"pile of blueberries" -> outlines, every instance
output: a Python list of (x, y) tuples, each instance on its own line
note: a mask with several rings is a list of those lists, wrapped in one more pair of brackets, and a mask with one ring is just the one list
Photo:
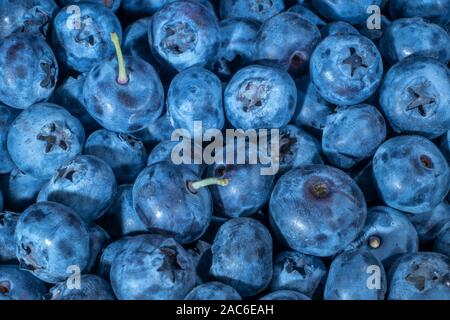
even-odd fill
[[(18, 299), (227, 300), (252, 299), (273, 300), (450, 299), (450, 86), (450, 0), (88, 0), (1, 0), (0, 5), (0, 245), (0, 300)], [(195, 121), (201, 121), (204, 129), (279, 129), (279, 171), (272, 175), (261, 175), (262, 164), (235, 164), (229, 158), (216, 164), (175, 164), (171, 154), (177, 143), (170, 138), (176, 128), (193, 135)]]

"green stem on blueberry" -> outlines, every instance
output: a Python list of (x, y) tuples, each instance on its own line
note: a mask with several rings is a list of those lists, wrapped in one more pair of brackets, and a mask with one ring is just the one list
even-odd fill
[(120, 44), (120, 41), (118, 36), (117, 33), (113, 32), (112, 34), (111, 32), (111, 39), (115, 47), (118, 63), (118, 75), (117, 82), (120, 84), (124, 85), (128, 83), (128, 78), (124, 59)]
[(189, 182), (188, 185), (190, 191), (195, 192), (201, 188), (213, 185), (226, 186), (228, 185), (229, 181), (228, 179), (221, 178), (217, 178), (211, 177), (213, 178), (208, 178), (196, 181)]

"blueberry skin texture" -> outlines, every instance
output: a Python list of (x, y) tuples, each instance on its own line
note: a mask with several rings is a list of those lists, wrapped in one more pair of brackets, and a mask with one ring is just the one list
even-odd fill
[(94, 156), (88, 155), (79, 155), (74, 158), (60, 167), (45, 187), (42, 195), (38, 201), (51, 201), (63, 204), (71, 208), (78, 213), (81, 218), (87, 222), (95, 221), (102, 216), (112, 203), (117, 187), (116, 181), (112, 170), (106, 162)]
[(241, 69), (235, 74), (226, 87), (224, 94), (224, 102), (226, 117), (233, 127), (245, 130), (250, 129), (275, 128), (279, 128), (287, 124), (291, 119), (296, 109), (297, 93), (295, 83), (289, 74), (282, 70), (270, 67), (257, 65), (253, 65), (248, 67)]
[(111, 287), (109, 283), (102, 278), (98, 276), (90, 274), (83, 274), (80, 278), (80, 288), (68, 288), (66, 282), (62, 282), (57, 284), (50, 289), (50, 300), (115, 300), (114, 294)]
[(311, 300), (310, 298), (299, 292), (292, 290), (278, 290), (280, 291), (275, 291), (268, 294), (260, 298), (259, 300)]
[(177, 1), (169, 4), (157, 12), (152, 18), (152, 22), (149, 31), (149, 42), (155, 58), (168, 67), (179, 72), (192, 66), (211, 67), (217, 59), (220, 46), (220, 31), (218, 19), (210, 9), (201, 4), (189, 1)]
[(5, 38), (12, 34), (21, 33), (30, 33), (38, 35), (42, 37), (46, 37), (53, 18), (59, 9), (54, 0), (7, 0), (2, 2), (2, 6), (0, 9), (0, 21), (2, 21), (0, 28), (0, 39)]
[(200, 285), (191, 290), (186, 296), (183, 300), (241, 300), (239, 293), (232, 287), (228, 285), (218, 282), (214, 281), (212, 282), (208, 282)]
[(49, 98), (52, 94), (55, 88), (58, 75), (58, 63), (52, 50), (43, 38), (31, 34), (24, 33), (13, 35), (1, 41), (0, 45), (0, 101), (8, 106), (19, 109), (24, 109), (35, 103), (41, 102)]
[(89, 237), (89, 233), (86, 225), (76, 213), (66, 206), (52, 202), (41, 202), (31, 206), (21, 214), (17, 223), (15, 232), (16, 250), (17, 259), (20, 261), (21, 267), (29, 271), (38, 278), (46, 282), (55, 283), (62, 281), (71, 275), (67, 271), (68, 266), (76, 266), (83, 270), (88, 263), (90, 258)]
[(450, 0), (393, 0), (389, 2), (389, 7), (391, 15), (396, 19), (401, 18), (418, 17), (422, 17), (427, 20), (444, 26), (450, 22)]
[(131, 133), (139, 131), (143, 129), (159, 117), (163, 109), (164, 99), (164, 93), (162, 85), (158, 75), (152, 66), (138, 57), (124, 57), (125, 63), (128, 74), (128, 81), (125, 85), (117, 82), (118, 73), (117, 60), (115, 58), (96, 65), (88, 74), (84, 85), (83, 92), (84, 100), (86, 108), (90, 115), (106, 129), (116, 132), (123, 133)]
[(89, 2), (80, 2), (76, 4), (80, 10), (80, 26), (76, 25), (76, 20), (73, 28), (68, 28), (73, 18), (73, 10), (69, 10), (70, 6), (63, 8), (56, 16), (53, 24), (52, 41), (54, 50), (59, 62), (60, 62), (70, 69), (80, 72), (87, 72), (91, 70), (94, 65), (100, 62), (114, 57), (115, 49), (110, 37), (110, 33), (115, 32), (121, 40), (122, 38), (122, 29), (119, 21), (112, 11), (101, 4)]
[[(382, 264), (372, 253), (358, 250), (353, 250), (341, 254), (334, 259), (330, 267), (328, 276), (325, 287), (324, 296), (324, 300), (384, 300), (387, 289), (387, 284), (386, 275)], [(375, 266), (379, 268), (380, 282), (381, 287), (372, 289), (367, 286), (370, 276), (376, 276), (371, 266)]]
[(288, 12), (298, 13), (301, 17), (309, 21), (315, 25), (319, 28), (321, 28), (327, 25), (327, 23), (323, 20), (314, 12), (310, 10), (307, 6), (299, 4), (297, 4), (288, 9)]
[(283, 251), (275, 257), (274, 262), (272, 280), (270, 286), (271, 290), (292, 290), (297, 291), (309, 297), (312, 297), (321, 282), (327, 274), (327, 270), (323, 262), (318, 257), (307, 255), (294, 251)]
[(389, 272), (389, 291), (388, 300), (450, 300), (449, 274), (450, 266), (450, 257), (441, 254), (429, 252), (419, 252), (404, 255), (397, 260)]
[(49, 103), (41, 103), (30, 107), (20, 113), (11, 125), (8, 132), (7, 143), (8, 150), (11, 157), (16, 166), (23, 172), (41, 180), (50, 179), (54, 172), (64, 163), (82, 152), (85, 137), (84, 130), (80, 122), (61, 106)]
[(15, 166), (8, 152), (7, 147), (7, 136), (8, 130), (10, 126), (16, 117), (17, 115), (16, 109), (14, 109), (0, 103), (0, 174), (6, 174), (12, 171)]
[(316, 48), (311, 58), (310, 67), (311, 78), (323, 98), (332, 103), (340, 105), (353, 105), (361, 103), (372, 96), (378, 88), (381, 82), (383, 74), (383, 65), (381, 55), (375, 45), (367, 38), (359, 35), (347, 34), (340, 34), (325, 38)]
[(380, 50), (386, 61), (392, 65), (412, 55), (434, 58), (445, 64), (450, 60), (450, 35), (443, 28), (438, 25), (426, 22), (421, 18), (406, 18), (395, 20), (384, 33), (380, 43)]
[(11, 261), (15, 260), (16, 256), (15, 251), (16, 244), (15, 243), (14, 234), (18, 218), (19, 218), (19, 214), (12, 212), (2, 212), (0, 215), (0, 262), (5, 263), (3, 262)]
[(87, 273), (91, 273), (94, 269), (96, 265), (98, 257), (104, 248), (109, 244), (111, 240), (109, 234), (103, 229), (99, 225), (91, 223), (88, 228), (89, 233), (90, 253), (90, 259), (88, 264), (83, 272)]
[(113, 261), (110, 273), (111, 282), (114, 292), (119, 300), (181, 300), (193, 288), (195, 281), (195, 271), (193, 263), (181, 245), (171, 238), (164, 239), (155, 241), (147, 239), (138, 245), (128, 247), (118, 255)]
[(99, 125), (89, 114), (86, 109), (84, 104), (83, 93), (83, 89), (86, 77), (86, 74), (81, 74), (75, 77), (70, 76), (59, 86), (56, 88), (51, 101), (56, 104), (63, 106), (75, 117), (78, 118), (87, 132), (91, 132), (98, 129)]
[(147, 159), (147, 153), (142, 141), (131, 135), (113, 132), (103, 129), (101, 129), (94, 132), (87, 138), (84, 150), (86, 155), (93, 155), (105, 161), (112, 169), (118, 183), (132, 183), (141, 171), (145, 168)]
[(19, 267), (15, 265), (0, 265), (0, 300), (42, 300), (47, 291), (45, 283), (41, 281), (26, 271), (19, 269)]
[(327, 123), (323, 131), (322, 142), (322, 147), (323, 151), (330, 163), (337, 167), (347, 169), (352, 167), (359, 162), (370, 157), (375, 153), (377, 149), (386, 138), (386, 123), (381, 113), (374, 106), (363, 104), (359, 105), (346, 107), (338, 107), (333, 114), (329, 115), (327, 119)]
[(271, 192), (274, 184), (274, 175), (261, 175), (261, 165), (247, 164), (228, 165), (223, 163), (218, 163), (208, 167), (208, 177), (227, 178), (229, 182), (227, 186), (209, 186), (212, 195), (215, 213), (232, 218), (243, 217), (251, 215), (255, 213), (269, 201)]
[(161, 162), (150, 166), (143, 170), (138, 177), (135, 182), (132, 193), (133, 199), (133, 206), (142, 221), (147, 227), (150, 232), (157, 233), (172, 237), (182, 244), (190, 243), (200, 238), (206, 230), (209, 225), (212, 214), (212, 201), (210, 191), (206, 188), (201, 188), (195, 193), (191, 192), (187, 185), (191, 182), (200, 180), (200, 178), (187, 168), (182, 166), (177, 166), (167, 162)]
[(283, 175), (276, 184), (271, 196), (269, 207), (271, 225), (277, 237), (291, 248), (296, 251), (321, 257), (333, 255), (346, 247), (349, 243), (355, 239), (362, 229), (366, 219), (367, 209), (363, 194), (357, 185), (349, 176), (339, 169), (323, 165), (310, 165), (294, 169)]
[(220, 31), (221, 43), (218, 58), (213, 68), (214, 73), (225, 80), (231, 79), (232, 75), (242, 68), (249, 65), (253, 62), (255, 55), (255, 42), (260, 27), (259, 23), (251, 20), (240, 18), (231, 18), (220, 21)]
[(191, 135), (194, 135), (194, 121), (201, 121), (203, 130), (214, 129), (221, 130), (225, 124), (225, 120), (222, 97), (222, 85), (220, 79), (213, 73), (201, 67), (193, 67), (182, 71), (175, 76), (172, 81), (168, 90), (166, 102), (169, 120), (175, 129), (179, 128), (188, 130)]
[(261, 23), (265, 21), (275, 15), (285, 10), (284, 0), (265, 0), (259, 1), (237, 0), (220, 0), (220, 15), (222, 19), (233, 18), (244, 18), (257, 21)]
[[(249, 218), (235, 218), (229, 220), (222, 225), (217, 233), (212, 246), (212, 265), (209, 274), (219, 281), (229, 285), (236, 289), (243, 298), (255, 295), (263, 290), (269, 285), (272, 275), (272, 239), (268, 230), (259, 221)], [(248, 246), (249, 242), (253, 245)]]
[(366, 22), (366, 21), (372, 13), (367, 13), (369, 6), (375, 5), (381, 7), (382, 0), (313, 0), (314, 6), (319, 13), (323, 16), (329, 20), (334, 21), (342, 21), (347, 22), (351, 24), (361, 24)]
[(323, 28), (321, 30), (322, 37), (325, 38), (332, 35), (348, 34), (352, 34), (356, 35), (360, 34), (358, 30), (353, 26), (350, 24), (343, 21), (335, 21), (337, 22), (332, 22), (328, 24)]
[(447, 222), (450, 222), (450, 206), (447, 201), (444, 200), (431, 211), (419, 214), (408, 214), (407, 216), (414, 226), (418, 234), (419, 238), (422, 243), (429, 243), (435, 240), (439, 233)]
[(439, 204), (445, 197), (449, 189), (450, 175), (448, 164), (445, 158), (436, 146), (430, 141), (425, 138), (418, 136), (400, 136), (391, 139), (382, 144), (374, 155), (373, 162), (373, 172), (376, 186), (379, 194), (386, 204), (393, 208), (403, 211), (416, 214), (426, 212), (431, 210)]
[(121, 4), (122, 0), (58, 0), (59, 4), (62, 6), (66, 6), (70, 4), (76, 4), (80, 2), (91, 2), (101, 4), (103, 5), (114, 12), (116, 12), (119, 8)]
[[(347, 251), (357, 249), (372, 253), (375, 257), (386, 265), (387, 260), (401, 254), (418, 251), (419, 243), (419, 239), (413, 224), (408, 219), (405, 214), (388, 207), (381, 206), (369, 208), (365, 226), (356, 240), (349, 245), (346, 249)], [(380, 243), (379, 247), (375, 248), (371, 246), (370, 242), (373, 237), (379, 239)]]
[(261, 27), (256, 40), (255, 59), (257, 63), (279, 68), (288, 71), (294, 75), (306, 70), (308, 66), (310, 58), (314, 49), (321, 39), (321, 35), (319, 30), (316, 25), (296, 13), (290, 12), (284, 12), (273, 17), (266, 21)]
[(129, 184), (125, 184), (118, 187), (115, 197), (111, 206), (99, 222), (102, 227), (113, 237), (120, 238), (126, 235), (145, 232), (147, 228), (142, 221), (141, 221), (133, 207), (132, 200), (132, 189), (133, 185)]
[(446, 255), (450, 258), (450, 223), (447, 223), (442, 229), (436, 238), (436, 240), (433, 247), (433, 251), (436, 252)]
[(450, 128), (450, 115), (447, 108), (450, 103), (450, 71), (445, 65), (432, 58), (420, 58), (410, 57), (393, 66), (387, 73), (380, 89), (380, 105), (388, 121), (396, 133), (410, 133), (419, 134), (431, 139), (435, 138), (447, 132)]

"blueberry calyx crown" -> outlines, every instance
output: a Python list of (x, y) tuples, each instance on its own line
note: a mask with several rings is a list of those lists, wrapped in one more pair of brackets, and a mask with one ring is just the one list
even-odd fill
[(65, 151), (69, 150), (71, 145), (67, 142), (69, 134), (67, 133), (68, 129), (66, 125), (62, 125), (55, 122), (51, 122), (53, 123), (47, 124), (42, 127), (41, 131), (36, 137), (37, 140), (46, 142), (45, 151), (46, 154), (52, 152), (56, 146)]
[(265, 79), (261, 78), (248, 79), (244, 84), (242, 84), (239, 90), (237, 100), (243, 103), (243, 111), (248, 112), (263, 106), (265, 102), (268, 98), (270, 94), (271, 88), (270, 82)]
[(189, 23), (179, 21), (172, 23), (164, 25), (164, 30), (165, 34), (160, 44), (164, 51), (168, 52), (175, 55), (180, 55), (188, 51), (191, 51), (195, 45), (197, 41), (197, 36), (193, 28)]
[(178, 253), (176, 249), (177, 248), (166, 246), (159, 248), (159, 250), (163, 255), (163, 261), (161, 265), (157, 270), (157, 271), (170, 273), (172, 282), (175, 282), (176, 278), (176, 272), (182, 270), (183, 270), (183, 268), (180, 264), (178, 260)]

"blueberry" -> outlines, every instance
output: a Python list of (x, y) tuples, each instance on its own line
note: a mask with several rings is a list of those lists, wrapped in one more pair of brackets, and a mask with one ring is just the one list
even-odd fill
[(450, 23), (450, 0), (391, 0), (389, 3), (389, 7), (391, 15), (395, 18), (422, 17), (429, 21), (443, 25)]
[(163, 111), (161, 116), (155, 120), (148, 126), (144, 129), (134, 133), (133, 134), (137, 137), (142, 140), (147, 147), (151, 146), (163, 141), (171, 140), (171, 135), (174, 129), (170, 123), (168, 119), (167, 115), (165, 111)]
[(381, 82), (383, 73), (383, 67), (381, 55), (375, 45), (367, 38), (359, 35), (349, 34), (338, 34), (324, 39), (316, 48), (311, 58), (310, 69), (311, 79), (324, 99), (332, 103), (342, 105), (352, 105), (361, 103), (373, 95), (376, 91)]
[(181, 71), (195, 65), (205, 67), (212, 67), (216, 60), (220, 46), (220, 31), (218, 19), (210, 9), (201, 4), (189, 1), (177, 1), (168, 4), (156, 13), (152, 18), (152, 22), (149, 33), (149, 39), (151, 47), (156, 58), (164, 64), (177, 71)]
[(450, 300), (450, 257), (438, 253), (424, 252), (414, 253), (406, 254), (399, 258), (389, 272), (389, 281), (390, 285), (388, 299), (391, 300)]
[(186, 252), (190, 257), (195, 267), (196, 273), (196, 279), (195, 284), (198, 285), (208, 282), (209, 278), (209, 272), (211, 265), (212, 260), (211, 245), (207, 242), (200, 240), (198, 240), (185, 246)]
[(350, 24), (343, 21), (335, 21), (337, 22), (332, 22), (328, 24), (323, 28), (321, 29), (321, 33), (323, 38), (333, 35), (350, 34), (358, 35), (359, 31), (354, 27)]
[(317, 256), (332, 256), (352, 242), (362, 229), (366, 218), (366, 204), (362, 192), (353, 180), (345, 173), (335, 168), (323, 165), (310, 165), (294, 169), (283, 175), (278, 181), (272, 193), (269, 206), (271, 223), (273, 229), (280, 240), (296, 251)]
[(19, 218), (19, 214), (11, 212), (2, 212), (0, 215), (0, 262), (5, 263), (3, 262), (14, 261), (16, 257), (15, 250), (15, 243), (14, 234), (18, 218)]
[(130, 56), (135, 56), (140, 58), (151, 64), (151, 65), (157, 69), (159, 67), (152, 53), (147, 39), (148, 35), (149, 28), (151, 24), (151, 17), (147, 17), (138, 20), (131, 24), (125, 29), (123, 37), (123, 46), (124, 54)]
[(7, 143), (9, 153), (16, 166), (23, 172), (41, 180), (49, 179), (61, 165), (75, 156), (81, 153), (85, 137), (84, 131), (80, 122), (67, 111), (63, 108), (57, 105), (48, 103), (44, 103), (34, 105), (21, 112), (11, 125), (8, 132)]
[(442, 152), (446, 158), (449, 163), (450, 163), (450, 135), (448, 131), (442, 138), (441, 141), (440, 148)]
[(95, 156), (105, 161), (112, 168), (118, 183), (129, 183), (133, 182), (137, 176), (145, 167), (147, 156), (146, 150), (141, 140), (129, 134), (119, 133), (112, 132), (104, 129), (101, 129), (94, 132), (87, 138), (85, 146), (85, 154)]
[(292, 290), (278, 290), (280, 291), (275, 291), (268, 294), (260, 298), (260, 300), (311, 300), (310, 298), (299, 292)]
[(192, 262), (183, 247), (174, 240), (170, 238), (163, 238), (156, 236), (151, 236), (141, 239), (134, 245), (129, 244), (122, 252), (117, 255), (112, 264), (110, 275), (112, 287), (118, 299), (123, 300), (181, 300), (193, 288), (195, 280), (195, 270)]
[(122, 33), (120, 22), (113, 12), (102, 4), (89, 2), (81, 2), (77, 4), (77, 9), (68, 6), (62, 9), (56, 16), (53, 24), (52, 41), (54, 50), (59, 62), (71, 69), (80, 72), (88, 72), (96, 64), (102, 61), (112, 58), (114, 55), (114, 46), (110, 39), (110, 33), (115, 32), (121, 39)]
[(450, 221), (450, 205), (444, 200), (433, 209), (427, 212), (419, 214), (408, 214), (407, 216), (413, 224), (418, 234), (419, 238), (422, 243), (430, 243), (434, 241), (445, 224)]
[[(122, 5), (122, 10), (126, 15), (134, 18), (139, 17), (146, 16), (150, 16), (154, 14), (163, 8), (166, 4), (176, 1), (174, 0), (122, 0), (123, 4)], [(192, 0), (192, 2), (196, 2), (204, 6), (213, 12), (212, 4), (207, 0)]]
[(38, 36), (26, 33), (13, 35), (1, 41), (0, 46), (0, 101), (13, 108), (24, 109), (35, 103), (44, 101), (50, 97), (54, 90), (58, 76), (58, 63), (52, 50), (45, 40)]
[(394, 257), (404, 253), (417, 252), (419, 245), (419, 239), (416, 231), (413, 225), (404, 214), (394, 209), (387, 207), (380, 206), (369, 208), (366, 223), (361, 233), (356, 240), (349, 245), (346, 250), (358, 249), (372, 253), (378, 259), (386, 265)]
[(109, 279), (110, 271), (112, 263), (116, 256), (124, 250), (129, 244), (134, 243), (139, 243), (141, 240), (136, 241), (136, 239), (139, 239), (147, 237), (154, 237), (154, 235), (141, 235), (136, 237), (130, 236), (126, 236), (119, 239), (111, 243), (103, 249), (98, 260), (97, 268), (96, 270), (96, 274), (106, 279)]
[(410, 57), (393, 66), (387, 73), (380, 89), (380, 104), (388, 121), (394, 130), (398, 133), (414, 133), (422, 135), (431, 139), (439, 136), (447, 132), (450, 128), (450, 113), (447, 112), (447, 107), (450, 100), (450, 71), (445, 65), (432, 58), (423, 58)]
[(361, 24), (366, 22), (366, 21), (372, 13), (368, 12), (369, 6), (377, 6), (381, 8), (382, 0), (318, 0), (312, 0), (315, 7), (320, 14), (330, 20), (335, 21), (342, 21), (347, 22), (353, 24)]
[(325, 27), (327, 23), (318, 16), (314, 11), (310, 10), (307, 6), (299, 4), (297, 4), (288, 9), (288, 12), (291, 12), (299, 14), (302, 18), (308, 20), (319, 28)]
[(126, 235), (145, 232), (147, 228), (142, 221), (141, 221), (133, 207), (132, 198), (132, 184), (126, 184), (118, 187), (117, 191), (112, 204), (99, 223), (111, 236), (118, 238)]
[(213, 281), (215, 282), (208, 282), (200, 285), (196, 287), (189, 292), (184, 299), (187, 300), (241, 300), (239, 293), (232, 287), (228, 285), (219, 282)]
[(233, 18), (244, 18), (254, 20), (259, 22), (263, 22), (275, 15), (281, 12), (285, 9), (284, 0), (257, 0), (253, 1), (243, 0), (220, 0), (220, 15), (222, 19)]
[(450, 258), (450, 223), (447, 223), (442, 229), (437, 236), (433, 247), (433, 251), (446, 255)]
[(102, 160), (94, 156), (86, 155), (81, 155), (74, 158), (60, 167), (53, 176), (48, 184), (44, 188), (43, 194), (39, 197), (38, 201), (51, 201), (63, 204), (73, 209), (87, 222), (94, 221), (102, 216), (112, 203), (117, 187), (115, 178), (111, 168)]
[(11, 172), (15, 167), (8, 152), (7, 147), (7, 136), (8, 130), (17, 115), (16, 110), (6, 106), (0, 103), (0, 174), (5, 174)]
[(80, 288), (73, 287), (75, 288), (68, 287), (66, 282), (60, 282), (50, 289), (50, 300), (115, 300), (114, 294), (109, 283), (100, 277), (95, 275), (87, 274), (82, 274), (79, 280), (80, 282)]
[(14, 265), (0, 265), (0, 300), (42, 300), (43, 296), (47, 291), (45, 283), (41, 281), (27, 272)]
[(418, 136), (400, 136), (391, 139), (382, 144), (377, 151), (373, 159), (373, 172), (378, 192), (380, 196), (387, 205), (396, 209), (411, 213), (423, 213), (431, 210), (439, 204), (445, 197), (449, 189), (450, 173), (447, 161), (437, 147), (430, 141), (425, 138)]
[(66, 6), (70, 4), (77, 5), (78, 2), (91, 2), (101, 4), (115, 12), (118, 10), (121, 4), (122, 0), (58, 0), (59, 4), (63, 6)]
[(29, 271), (38, 278), (46, 282), (55, 283), (62, 281), (71, 275), (71, 268), (80, 272), (88, 264), (90, 256), (89, 239), (89, 234), (87, 226), (85, 224), (72, 209), (60, 204), (52, 202), (41, 202), (31, 206), (21, 214), (17, 223), (15, 232), (16, 250), (16, 254), (17, 258), (20, 262), (21, 267)]
[(297, 94), (295, 83), (288, 73), (275, 68), (257, 65), (254, 65), (241, 69), (235, 74), (226, 87), (224, 94), (224, 105), (227, 118), (232, 125), (236, 128), (244, 129), (279, 128), (287, 124), (291, 119), (295, 111), (296, 106)]
[(225, 122), (222, 98), (222, 85), (218, 77), (213, 73), (201, 67), (192, 67), (177, 74), (173, 79), (168, 90), (166, 102), (168, 118), (172, 125), (176, 129), (184, 129), (193, 136), (195, 134), (194, 129), (194, 121), (201, 121), (203, 131), (204, 130), (212, 129), (221, 130)]
[(359, 162), (372, 156), (380, 145), (386, 138), (386, 124), (384, 119), (378, 109), (370, 105), (364, 104), (348, 107), (338, 107), (333, 114), (328, 116), (326, 125), (323, 131), (322, 142), (322, 148), (324, 153), (330, 162), (337, 167), (347, 169), (352, 167)]
[(104, 248), (108, 245), (110, 241), (110, 237), (108, 233), (98, 225), (93, 223), (88, 226), (89, 233), (90, 253), (90, 259), (88, 264), (83, 271), (84, 272), (88, 273), (93, 271), (97, 263), (97, 259)]
[[(365, 251), (354, 250), (343, 253), (335, 258), (331, 265), (325, 287), (324, 300), (384, 300), (387, 288), (387, 283), (386, 276), (383, 265), (372, 253)], [(373, 281), (370, 277), (374, 277)]]
[(313, 296), (322, 280), (326, 277), (327, 270), (323, 262), (318, 257), (307, 255), (294, 251), (283, 251), (276, 256), (274, 260), (273, 275), (270, 286), (271, 290), (292, 290), (300, 292), (309, 297)]

